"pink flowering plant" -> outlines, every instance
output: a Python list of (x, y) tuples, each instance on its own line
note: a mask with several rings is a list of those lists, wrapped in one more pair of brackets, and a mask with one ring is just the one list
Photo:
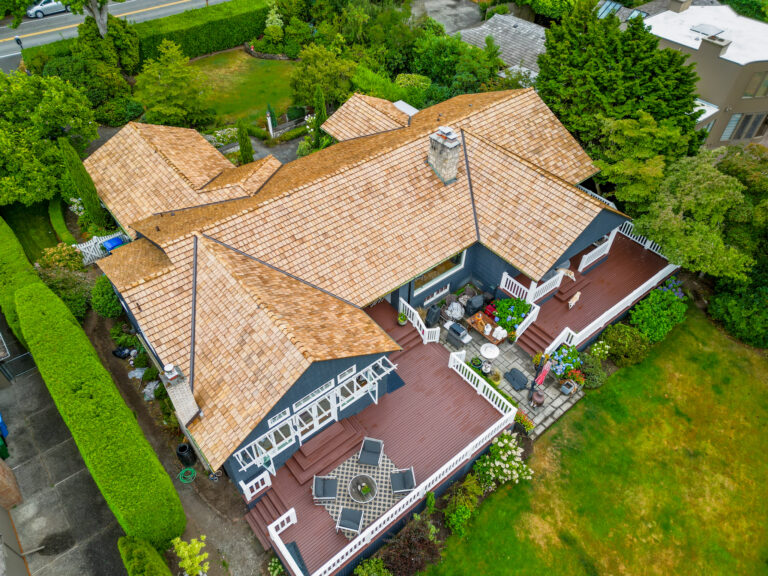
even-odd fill
[(493, 440), (488, 453), (479, 458), (474, 466), (474, 471), (485, 492), (491, 492), (499, 486), (512, 483), (517, 484), (523, 480), (531, 480), (533, 472), (522, 459), (523, 449), (519, 446), (516, 435), (506, 431)]

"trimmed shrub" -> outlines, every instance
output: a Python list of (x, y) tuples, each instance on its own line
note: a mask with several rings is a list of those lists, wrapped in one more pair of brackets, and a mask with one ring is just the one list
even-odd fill
[(242, 165), (250, 163), (254, 161), (253, 153), (253, 149), (246, 121), (242, 119), (237, 122), (237, 137), (239, 145), (239, 156), (240, 164)]
[(354, 571), (354, 576), (392, 576), (392, 574), (386, 567), (382, 559), (380, 558), (373, 557), (362, 561), (361, 563), (357, 565)]
[(602, 339), (610, 346), (609, 351), (609, 358), (619, 367), (624, 367), (636, 364), (643, 360), (647, 355), (650, 349), (650, 345), (646, 336), (635, 327), (625, 324), (616, 324), (608, 327), (603, 334)]
[(388, 570), (395, 574), (415, 574), (424, 570), (430, 565), (437, 563), (440, 559), (440, 545), (436, 538), (429, 522), (423, 518), (414, 516), (412, 520), (398, 533), (391, 538), (386, 546), (381, 551), (380, 556)]
[(50, 200), (48, 210), (50, 222), (60, 241), (62, 243), (69, 245), (75, 244), (78, 242), (75, 238), (69, 231), (66, 225), (62, 200), (58, 195)]
[(121, 537), (118, 541), (118, 548), (126, 570), (129, 576), (172, 576), (171, 571), (163, 558), (157, 550), (147, 541), (137, 538), (127, 536)]
[(647, 297), (635, 305), (630, 312), (631, 324), (635, 326), (648, 338), (649, 342), (654, 343), (662, 341), (675, 325), (684, 321), (687, 308), (685, 297), (679, 287), (679, 282), (672, 277), (664, 286), (653, 290)]
[(600, 387), (604, 384), (607, 375), (602, 366), (602, 362), (597, 358), (590, 354), (583, 353), (580, 355), (582, 362), (581, 369), (584, 379), (583, 387), (589, 389), (596, 389)]
[(90, 221), (99, 226), (106, 226), (108, 219), (105, 210), (101, 207), (101, 202), (91, 177), (85, 168), (80, 157), (72, 146), (67, 138), (62, 137), (57, 140), (66, 171), (73, 188), (74, 194), (80, 198)]
[(98, 108), (113, 99), (130, 95), (130, 87), (116, 66), (111, 66), (107, 63), (93, 57), (87, 58), (82, 53), (74, 54), (52, 58), (44, 65), (43, 76), (57, 76), (80, 88), (94, 108)]
[(739, 289), (716, 294), (712, 299), (708, 308), (708, 313), (716, 320), (720, 321), (728, 332), (745, 343), (757, 347), (768, 348), (768, 305), (768, 286), (760, 285), (754, 285), (749, 289)]
[(53, 267), (45, 268), (41, 267), (38, 272), (42, 280), (65, 304), (76, 319), (82, 323), (87, 312), (91, 287), (91, 282), (86, 272), (74, 270), (62, 267)]
[(15, 291), (29, 284), (41, 283), (40, 279), (27, 258), (23, 248), (16, 237), (13, 231), (4, 220), (0, 217), (0, 308), (13, 332), (22, 344), (26, 346), (16, 312)]
[(91, 305), (98, 315), (104, 318), (114, 318), (118, 317), (123, 313), (123, 309), (110, 281), (106, 275), (102, 275), (96, 280), (91, 293)]
[(122, 126), (128, 122), (137, 118), (143, 114), (144, 110), (142, 104), (138, 101), (132, 98), (126, 97), (120, 97), (107, 102), (95, 110), (95, 118), (102, 124), (114, 127), (118, 127)]
[(21, 328), (37, 366), (65, 423), (69, 429), (88, 469), (110, 508), (127, 535), (145, 539), (155, 547), (166, 548), (172, 539), (183, 533), (186, 523), (184, 512), (172, 482), (138, 425), (135, 416), (126, 405), (87, 337), (65, 305), (42, 283), (21, 288), (16, 294), (16, 305)]
[(82, 255), (74, 246), (63, 243), (60, 243), (53, 247), (45, 248), (38, 261), (39, 266), (43, 268), (61, 268), (73, 271), (84, 271), (85, 267), (83, 261)]

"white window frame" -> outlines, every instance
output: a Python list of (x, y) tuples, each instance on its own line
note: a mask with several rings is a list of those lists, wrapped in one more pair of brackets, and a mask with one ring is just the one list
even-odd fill
[(283, 409), (284, 410), (272, 417), (268, 421), (268, 425), (270, 429), (276, 426), (283, 421), (289, 417), (291, 413), (290, 408)]
[[(444, 281), (448, 277), (464, 268), (466, 260), (466, 249), (461, 254), (461, 259), (458, 264), (432, 280), (420, 287), (414, 289), (414, 296), (421, 294), (427, 290)], [(436, 266), (440, 264), (439, 262)]]
[(721, 143), (722, 142), (731, 140), (731, 138), (736, 130), (743, 117), (743, 113), (736, 113), (731, 115), (725, 128), (720, 138)]
[(334, 388), (336, 382), (332, 379), (311, 392), (293, 404), (293, 409), (295, 413), (301, 410), (311, 403), (315, 399)]
[(352, 366), (345, 370), (337, 376), (337, 381), (340, 385), (352, 377), (356, 372), (356, 364), (353, 364)]

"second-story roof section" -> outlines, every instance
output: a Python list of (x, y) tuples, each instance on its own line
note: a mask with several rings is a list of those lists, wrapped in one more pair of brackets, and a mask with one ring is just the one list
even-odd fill
[(323, 130), (338, 140), (341, 141), (384, 132), (407, 126), (409, 121), (409, 115), (399, 109), (390, 101), (366, 95), (355, 93), (329, 118), (322, 125)]
[(505, 64), (510, 67), (521, 66), (535, 73), (539, 70), (537, 60), (540, 53), (545, 53), (545, 28), (539, 25), (508, 14), (497, 14), (478, 27), (465, 29), (460, 32), (462, 40), (480, 48), (484, 48), (486, 37), (491, 36), (502, 51), (500, 55)]
[(668, 41), (697, 50), (706, 39), (713, 38), (728, 44), (720, 54), (721, 58), (743, 65), (753, 62), (768, 61), (768, 24), (739, 15), (728, 6), (699, 6), (693, 5), (679, 12), (669, 10), (648, 18), (644, 21), (650, 28), (653, 34)]
[(236, 168), (195, 130), (130, 122), (83, 162), (93, 179), (99, 195), (121, 225), (135, 238), (133, 223), (157, 213), (224, 201), (253, 194), (279, 167), (281, 163), (271, 156), (244, 167)]

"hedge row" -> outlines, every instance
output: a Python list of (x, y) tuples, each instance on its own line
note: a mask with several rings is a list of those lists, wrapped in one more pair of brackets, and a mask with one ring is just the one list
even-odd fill
[(71, 432), (85, 463), (110, 508), (128, 536), (145, 539), (158, 549), (167, 548), (171, 540), (183, 533), (187, 520), (172, 482), (138, 425), (135, 416), (126, 405), (87, 337), (63, 302), (41, 282), (16, 291), (16, 306), (22, 331), (39, 370), (64, 421)]
[(66, 226), (62, 199), (58, 196), (56, 196), (50, 200), (48, 212), (51, 224), (58, 237), (60, 242), (70, 245), (78, 243), (75, 237), (71, 234)]
[(126, 570), (129, 576), (172, 576), (171, 572), (163, 558), (155, 548), (145, 540), (131, 537), (121, 537), (118, 541), (118, 548)]
[(16, 290), (30, 284), (42, 283), (28, 259), (22, 247), (11, 228), (4, 220), (0, 217), (0, 309), (4, 314), (9, 325), (16, 336), (22, 343), (26, 345), (19, 322), (14, 298)]
[[(168, 39), (180, 45), (185, 55), (192, 58), (242, 45), (263, 33), (268, 8), (265, 0), (233, 0), (219, 4), (187, 11), (166, 17), (139, 23), (133, 25), (139, 37), (141, 63), (151, 58), (157, 58), (159, 54), (159, 46), (163, 39)], [(36, 54), (44, 53), (53, 57), (71, 53), (71, 46), (74, 40), (68, 39), (37, 47), (25, 48), (22, 52), (25, 62), (30, 62)]]

